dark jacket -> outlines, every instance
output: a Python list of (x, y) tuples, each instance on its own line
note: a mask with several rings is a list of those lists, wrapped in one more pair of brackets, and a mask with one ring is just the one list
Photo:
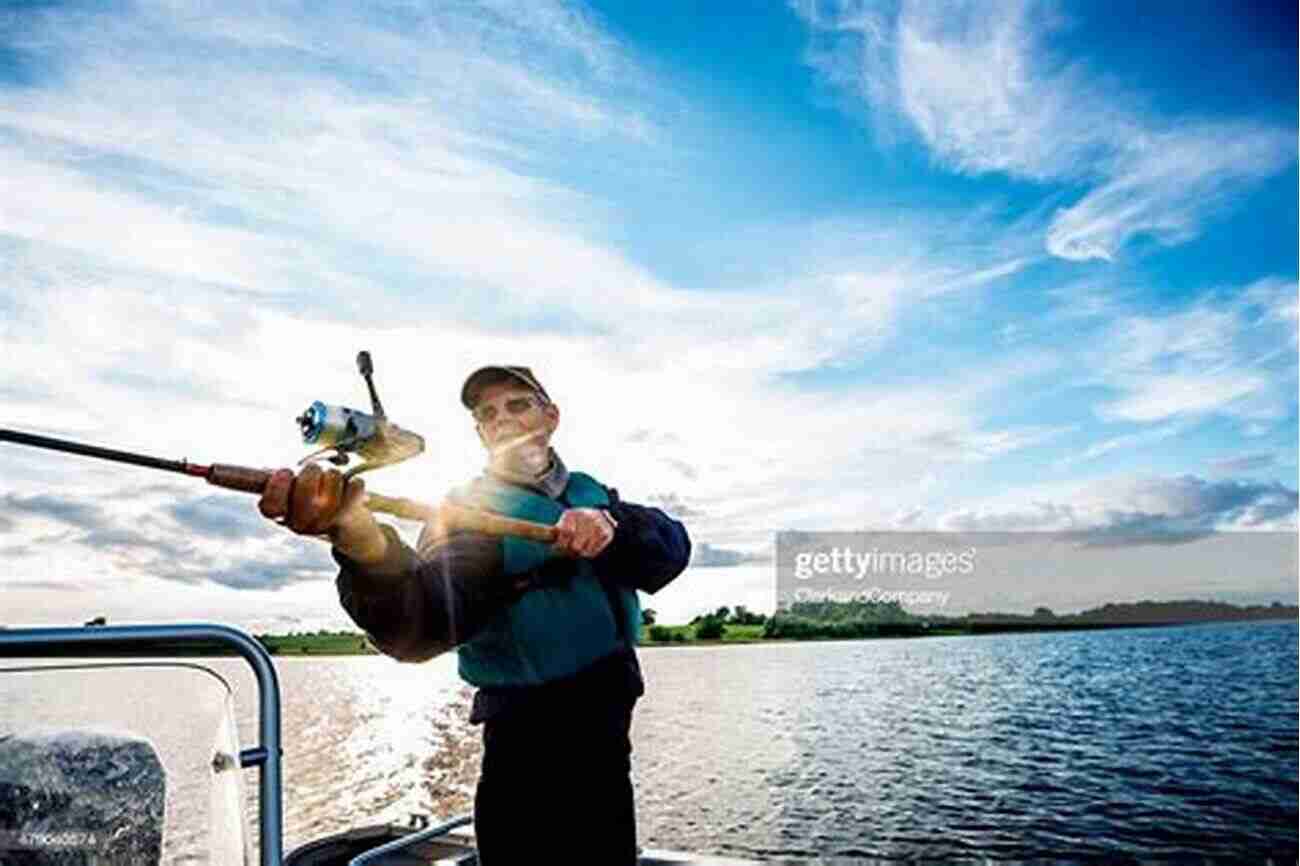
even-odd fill
[[(523, 581), (505, 577), (501, 539), (477, 532), (457, 532), (418, 553), (400, 540), (393, 528), (384, 526), (389, 542), (387, 560), (366, 568), (335, 549), (334, 556), (341, 568), (336, 582), (342, 606), (381, 651), (402, 661), (424, 661), (471, 639), (501, 609), (552, 578), (545, 566), (527, 574)], [(684, 570), (691, 554), (690, 540), (683, 525), (659, 509), (622, 502), (611, 488), (609, 512), (618, 524), (613, 540), (591, 563), (600, 579), (654, 594)], [(523, 702), (568, 689), (616, 689), (639, 695), (642, 683), (634, 651), (629, 649), (618, 658), (605, 658), (566, 682), (516, 690), (480, 690), (471, 720), (478, 721)]]

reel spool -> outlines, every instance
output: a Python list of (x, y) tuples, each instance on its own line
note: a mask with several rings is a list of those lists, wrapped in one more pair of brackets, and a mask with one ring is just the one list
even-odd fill
[(315, 401), (297, 419), (304, 443), (320, 448), (299, 462), (304, 463), (321, 456), (340, 466), (347, 465), (350, 453), (359, 453), (367, 462), (353, 468), (345, 474), (350, 477), (361, 472), (402, 461), (418, 455), (424, 448), (423, 438), (388, 421), (372, 380), (373, 366), (368, 352), (362, 350), (357, 357), (358, 370), (365, 379), (374, 411), (368, 413), (342, 406)]
[(304, 443), (323, 448), (346, 446), (358, 439), (368, 439), (377, 435), (379, 427), (375, 416), (343, 406), (329, 405), (318, 400), (313, 402), (296, 420), (300, 427)]

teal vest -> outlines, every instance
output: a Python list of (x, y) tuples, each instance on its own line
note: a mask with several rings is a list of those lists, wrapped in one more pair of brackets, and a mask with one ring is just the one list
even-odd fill
[[(475, 686), (484, 687), (537, 685), (570, 676), (622, 646), (612, 605), (588, 558), (565, 560), (572, 564), (572, 578), (567, 583), (530, 590), (492, 619), (473, 639), (457, 647), (460, 678)], [(608, 492), (598, 481), (583, 473), (573, 471), (559, 501), (488, 476), (473, 483), (452, 497), (502, 515), (553, 525), (568, 507), (601, 507), (609, 505)], [(517, 575), (536, 567), (553, 556), (547, 544), (509, 536), (502, 539), (506, 575)], [(611, 585), (611, 592), (621, 603), (629, 643), (635, 644), (641, 623), (641, 610), (636, 590)]]

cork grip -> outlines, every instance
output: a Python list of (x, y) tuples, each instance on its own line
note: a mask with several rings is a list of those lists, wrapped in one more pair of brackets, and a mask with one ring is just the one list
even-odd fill
[(555, 542), (556, 534), (554, 526), (498, 515), (478, 509), (444, 502), (437, 507), (407, 499), (367, 493), (366, 505), (370, 510), (435, 525), (435, 534), (440, 535), (457, 530), (470, 530), (498, 536), (513, 536), (549, 544)]
[(271, 475), (269, 471), (233, 465), (213, 464), (205, 476), (208, 483), (225, 488), (251, 493), (261, 494), (269, 481)]

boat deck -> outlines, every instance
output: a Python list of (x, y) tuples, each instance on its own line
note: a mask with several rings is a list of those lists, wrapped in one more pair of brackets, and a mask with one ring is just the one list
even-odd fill
[[(471, 827), (461, 827), (433, 838), (421, 838), (426, 834), (408, 827), (385, 825), (353, 830), (313, 842), (294, 852), (286, 861), (286, 866), (345, 866), (361, 854), (373, 852), (363, 858), (365, 866), (478, 866)], [(643, 849), (638, 863), (642, 866), (754, 866), (755, 861), (703, 856), (663, 850)], [(565, 862), (563, 850), (550, 849), (545, 852), (547, 862)], [(395, 843), (405, 840), (399, 847)]]

